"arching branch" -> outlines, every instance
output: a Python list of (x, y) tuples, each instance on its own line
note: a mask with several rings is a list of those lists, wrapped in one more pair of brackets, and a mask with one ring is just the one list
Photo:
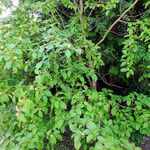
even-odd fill
[(139, 0), (135, 0), (133, 4), (121, 14), (119, 18), (112, 24), (106, 32), (103, 37), (96, 45), (98, 45), (102, 43), (105, 39), (108, 34), (115, 25), (123, 18), (125, 14), (131, 10), (136, 4)]

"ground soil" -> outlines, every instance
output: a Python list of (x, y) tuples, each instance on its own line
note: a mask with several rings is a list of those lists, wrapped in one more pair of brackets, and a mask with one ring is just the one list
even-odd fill
[[(57, 143), (56, 149), (54, 150), (75, 150), (73, 142), (71, 139), (71, 132), (67, 131), (66, 131), (63, 136), (63, 141)], [(139, 147), (141, 147), (142, 150), (150, 150), (150, 137), (145, 136), (144, 135), (142, 139), (144, 140), (140, 143), (135, 144)]]

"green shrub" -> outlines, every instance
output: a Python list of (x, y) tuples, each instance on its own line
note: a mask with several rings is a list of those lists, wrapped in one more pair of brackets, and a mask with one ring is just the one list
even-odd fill
[[(148, 77), (150, 77), (149, 70), (149, 47), (150, 49), (149, 41), (150, 37), (149, 26), (149, 21), (146, 12), (141, 15), (135, 10), (140, 8), (136, 5), (128, 12), (122, 17), (124, 19), (123, 23), (119, 20), (104, 38), (105, 33), (112, 24), (119, 14), (121, 14), (132, 5), (131, 1), (121, 1), (115, 0), (105, 1), (89, 0), (85, 1), (57, 0), (48, 0), (44, 1), (36, 0), (34, 1), (21, 1), (19, 7), (12, 14), (8, 20), (1, 20), (0, 35), (0, 118), (0, 145), (1, 149), (13, 150), (16, 149), (22, 150), (35, 149), (55, 149), (55, 145), (63, 139), (63, 133), (68, 129), (71, 133), (75, 149), (105, 150), (138, 149), (129, 139), (134, 139), (138, 133), (140, 135), (150, 135), (150, 110), (150, 99), (148, 95), (149, 89)], [(143, 6), (140, 11), (147, 11)], [(148, 7), (148, 3), (142, 4)], [(103, 39), (100, 43), (100, 39)]]

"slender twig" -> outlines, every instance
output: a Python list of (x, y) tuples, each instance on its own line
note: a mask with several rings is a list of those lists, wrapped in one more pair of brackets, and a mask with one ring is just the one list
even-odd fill
[(93, 8), (90, 12), (88, 16), (89, 17), (90, 17), (95, 8)]
[(114, 31), (109, 31), (119, 36), (124, 36), (126, 34), (120, 34)]
[(97, 91), (97, 86), (96, 82), (95, 82), (91, 79), (88, 77), (87, 77), (89, 84), (90, 87), (96, 89)]
[(146, 10), (146, 11), (136, 15), (131, 15), (127, 17), (132, 18), (130, 17), (135, 18), (136, 18), (136, 17), (144, 15), (145, 13), (149, 13), (150, 11), (150, 9)]
[(119, 22), (126, 24), (128, 24), (128, 22), (123, 20), (119, 20)]
[(98, 45), (102, 43), (105, 39), (108, 34), (115, 25), (123, 18), (125, 14), (131, 10), (136, 4), (139, 0), (135, 0), (135, 2), (127, 9), (123, 12), (120, 16), (109, 28), (106, 32), (103, 37), (96, 45)]
[[(77, 3), (76, 0), (73, 0), (73, 2), (77, 8), (78, 12), (79, 10), (79, 8)], [(76, 13), (76, 10), (75, 11)]]
[(128, 108), (134, 110), (136, 109), (128, 106), (126, 106), (122, 105), (118, 103), (117, 104), (122, 108)]
[[(93, 12), (95, 8), (91, 9), (90, 13), (89, 13), (88, 17), (90, 17)], [(100, 1), (97, 2), (97, 3), (98, 4)]]
[(72, 16), (70, 16), (65, 12), (62, 10), (58, 9), (58, 11), (67, 17), (70, 18)]
[(65, 28), (65, 26), (63, 20), (59, 14), (57, 10), (56, 12), (61, 21), (63, 28), (64, 30)]
[(80, 11), (79, 9), (80, 17), (80, 21), (82, 29), (82, 31), (84, 34), (85, 36), (85, 31), (83, 25), (83, 0), (81, 0), (79, 1), (80, 5)]
[[(82, 32), (84, 36), (84, 39), (86, 39), (86, 33), (83, 23), (84, 23), (83, 20), (83, 0), (79, 0), (79, 9), (80, 19), (80, 23), (82, 28)], [(97, 85), (97, 83), (93, 80), (88, 77), (87, 78), (91, 88), (94, 88), (96, 91)], [(89, 67), (92, 68), (93, 68), (93, 66), (91, 62), (93, 62), (91, 60), (91, 56), (89, 56), (89, 63), (90, 61), (89, 65), (90, 63)], [(85, 52), (88, 57), (88, 51), (85, 47)]]
[(99, 72), (99, 76), (106, 85), (119, 88), (123, 88), (124, 87), (120, 87), (120, 86), (108, 83), (100, 74)]

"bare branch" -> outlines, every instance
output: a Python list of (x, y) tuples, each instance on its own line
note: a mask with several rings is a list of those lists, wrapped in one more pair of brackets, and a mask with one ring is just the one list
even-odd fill
[(126, 24), (127, 24), (129, 23), (123, 20), (119, 20), (119, 22)]
[(124, 87), (120, 87), (120, 86), (108, 83), (103, 77), (99, 75), (102, 80), (106, 85), (118, 88), (122, 88)]
[(123, 12), (120, 16), (109, 28), (106, 32), (103, 37), (96, 45), (98, 45), (102, 43), (105, 39), (108, 34), (115, 25), (123, 18), (125, 14), (131, 10), (136, 4), (139, 0), (135, 0), (135, 2), (127, 9)]
[(98, 70), (99, 74), (98, 73), (99, 76), (106, 85), (118, 88), (124, 88), (117, 85), (112, 84), (107, 82), (105, 78), (101, 76), (100, 70), (99, 72)]
[[(91, 9), (90, 13), (89, 13), (88, 17), (90, 17), (93, 12), (95, 8)], [(98, 4), (100, 1), (100, 0), (97, 2), (97, 6)]]

